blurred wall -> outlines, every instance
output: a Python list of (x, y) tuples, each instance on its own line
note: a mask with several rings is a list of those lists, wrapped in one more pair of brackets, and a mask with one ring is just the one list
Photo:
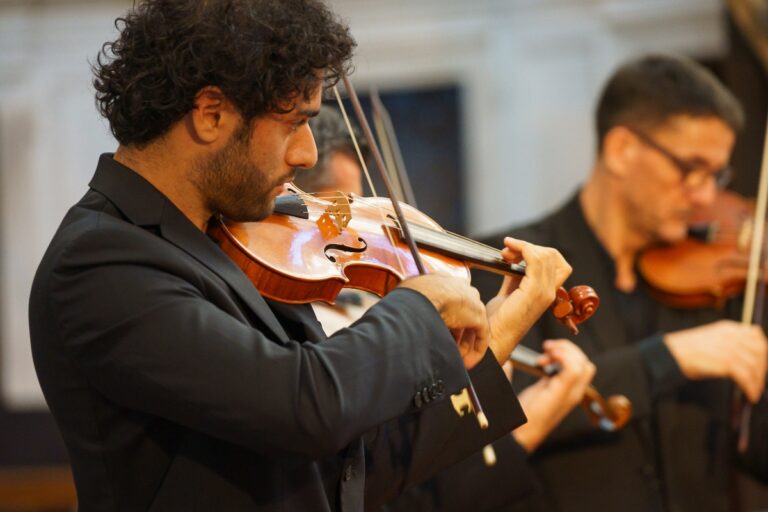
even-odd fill
[[(455, 83), (461, 90), (465, 154), (464, 199), (469, 230), (477, 235), (532, 218), (559, 204), (584, 177), (592, 161), (591, 107), (601, 82), (621, 59), (643, 50), (678, 51), (697, 57), (717, 58), (727, 51), (721, 4), (716, 0), (358, 0), (332, 0), (333, 7), (348, 20), (360, 44), (354, 77), (358, 85), (394, 90)], [(42, 404), (29, 352), (26, 310), (31, 277), (46, 245), (66, 209), (84, 193), (100, 152), (114, 150), (115, 144), (93, 106), (89, 67), (102, 43), (114, 37), (113, 19), (132, 3), (128, 1), (0, 1), (0, 259), (0, 388), (5, 406), (16, 408), (40, 408)]]
[(360, 44), (354, 78), (360, 85), (399, 88), (446, 81), (459, 83), (463, 90), (467, 161), (465, 181), (469, 231), (478, 235), (535, 217), (559, 204), (585, 175), (591, 165), (594, 143), (591, 118), (592, 104), (602, 82), (620, 61), (639, 52), (654, 51), (681, 52), (697, 58), (724, 57), (728, 47), (721, 0), (470, 0), (332, 0), (336, 10), (348, 18)]
[(129, 2), (40, 2), (0, 3), (0, 249), (0, 329), (0, 378), (3, 401), (10, 408), (40, 407), (42, 401), (30, 357), (27, 321), (27, 304), (32, 276), (45, 248), (67, 208), (83, 195), (100, 153), (114, 149), (115, 144), (95, 110), (90, 81), (89, 60), (93, 61), (101, 44), (114, 34), (113, 20)]

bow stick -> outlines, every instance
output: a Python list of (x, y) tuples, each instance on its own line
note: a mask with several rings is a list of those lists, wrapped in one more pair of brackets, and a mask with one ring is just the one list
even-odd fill
[[(749, 325), (755, 322), (755, 302), (757, 293), (760, 265), (763, 248), (766, 208), (768, 204), (768, 152), (768, 121), (767, 119), (763, 154), (753, 228), (746, 288), (741, 321), (742, 325)], [(747, 451), (749, 440), (749, 430), (752, 407), (747, 401), (742, 407), (739, 419), (738, 449), (741, 454)], [(741, 395), (737, 389), (735, 393), (737, 398)]]
[(398, 192), (398, 199), (412, 206), (417, 207), (415, 197), (402, 156), (394, 128), (389, 114), (382, 102), (376, 89), (371, 89), (370, 94), (373, 118), (378, 137), (382, 147), (389, 174), (397, 184)]
[[(370, 147), (373, 156), (390, 199), (397, 219), (400, 225), (403, 237), (408, 246), (420, 275), (426, 274), (426, 270), (402, 211), (394, 193), (393, 188), (388, 176), (382, 155), (377, 145), (361, 106), (357, 95), (347, 75), (342, 75), (342, 79), (363, 133)], [(483, 429), (488, 428), (489, 424), (471, 380), (466, 390), (479, 425)], [(340, 103), (340, 107), (343, 112), (343, 106), (337, 93), (337, 99)]]

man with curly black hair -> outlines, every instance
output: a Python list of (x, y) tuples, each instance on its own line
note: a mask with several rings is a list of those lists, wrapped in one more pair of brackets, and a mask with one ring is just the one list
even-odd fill
[[(476, 292), (460, 279), (433, 275), (407, 279), (350, 328), (326, 339), (308, 305), (285, 305), (262, 298), (245, 275), (206, 234), (209, 219), (220, 215), (238, 221), (256, 221), (270, 214), (276, 197), (298, 169), (315, 165), (317, 151), (307, 121), (319, 112), (322, 90), (347, 71), (354, 42), (346, 27), (318, 0), (146, 0), (118, 21), (119, 38), (106, 45), (94, 68), (97, 103), (119, 143), (116, 153), (102, 155), (85, 197), (68, 212), (39, 266), (30, 297), (30, 323), (33, 355), (41, 386), (70, 454), (81, 510), (373, 510), (408, 486), (425, 479), (522, 423), (523, 415), (499, 364), (553, 299), (554, 291), (571, 271), (558, 252), (509, 239), (505, 256), (526, 258), (529, 273), (508, 297), (500, 297), (489, 320)], [(457, 415), (447, 397), (468, 385), (468, 368), (492, 425), (483, 432), (470, 417)]]

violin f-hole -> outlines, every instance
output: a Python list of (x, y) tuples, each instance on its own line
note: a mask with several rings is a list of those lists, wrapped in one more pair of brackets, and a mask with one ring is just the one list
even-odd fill
[(366, 241), (362, 238), (358, 237), (357, 241), (363, 244), (359, 247), (354, 247), (343, 244), (329, 244), (324, 247), (324, 254), (328, 260), (336, 264), (337, 260), (333, 255), (329, 254), (329, 251), (337, 251), (353, 253), (362, 253), (367, 249), (368, 245)]

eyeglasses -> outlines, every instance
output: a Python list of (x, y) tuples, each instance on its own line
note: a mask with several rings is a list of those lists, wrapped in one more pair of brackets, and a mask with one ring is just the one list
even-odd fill
[(640, 131), (632, 128), (628, 129), (645, 144), (671, 161), (681, 174), (682, 182), (685, 186), (691, 189), (699, 188), (704, 185), (709, 178), (713, 178), (718, 189), (724, 189), (730, 182), (733, 176), (733, 170), (730, 165), (726, 165), (720, 169), (714, 172), (710, 171), (698, 161), (691, 161), (683, 159), (655, 141), (654, 139)]

